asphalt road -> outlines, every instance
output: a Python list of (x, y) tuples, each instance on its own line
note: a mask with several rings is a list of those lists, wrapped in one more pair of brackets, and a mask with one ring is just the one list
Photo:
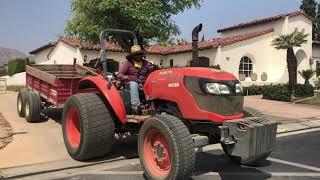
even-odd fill
[[(216, 149), (197, 154), (196, 167), (194, 175), (191, 179), (207, 180), (218, 179), (241, 179), (248, 180), (252, 179), (256, 180), (271, 179), (320, 179), (320, 157), (318, 154), (320, 151), (320, 130), (316, 131), (286, 136), (278, 137), (276, 147), (271, 156), (259, 167), (251, 167), (235, 165), (235, 164), (231, 162), (221, 149)], [(47, 174), (40, 174), (36, 176), (30, 176), (25, 178), (38, 179), (54, 179), (77, 180), (92, 179), (103, 180), (107, 179), (124, 180), (137, 180), (144, 179), (142, 169), (137, 158), (124, 160), (123, 162), (114, 162), (117, 164), (100, 164), (77, 169), (65, 170), (58, 172), (54, 172)]]

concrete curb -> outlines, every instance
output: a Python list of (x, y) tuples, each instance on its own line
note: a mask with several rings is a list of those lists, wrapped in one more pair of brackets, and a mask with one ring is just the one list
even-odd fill
[(106, 160), (95, 162), (81, 162), (70, 159), (71, 160), (63, 160), (51, 162), (29, 165), (14, 167), (0, 169), (0, 179), (3, 178), (11, 178), (9, 179), (16, 178), (21, 178), (25, 176), (29, 176), (59, 171), (71, 169), (82, 168), (94, 165), (96, 165), (115, 162), (126, 160), (126, 158), (122, 156), (117, 158)]
[(285, 133), (290, 132), (298, 131), (308, 129), (316, 128), (320, 127), (320, 120), (312, 120), (308, 121), (303, 121), (291, 123), (281, 124), (279, 124), (277, 130), (277, 134)]

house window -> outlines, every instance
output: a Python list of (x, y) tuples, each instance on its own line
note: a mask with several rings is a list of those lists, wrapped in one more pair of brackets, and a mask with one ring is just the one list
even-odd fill
[(170, 67), (173, 67), (174, 66), (173, 61), (173, 59), (170, 59)]
[(240, 63), (239, 70), (239, 74), (245, 74), (246, 77), (249, 77), (253, 71), (253, 66), (252, 61), (249, 57), (245, 56), (241, 58)]
[(160, 66), (164, 65), (163, 64), (163, 59), (161, 59), (160, 62)]

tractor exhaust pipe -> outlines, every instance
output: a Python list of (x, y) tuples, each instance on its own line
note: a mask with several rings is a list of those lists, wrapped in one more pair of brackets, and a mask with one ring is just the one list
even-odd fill
[(199, 37), (199, 33), (202, 29), (202, 23), (201, 23), (193, 29), (192, 34), (192, 56), (193, 66), (196, 66), (200, 64), (199, 62), (198, 53), (198, 45)]

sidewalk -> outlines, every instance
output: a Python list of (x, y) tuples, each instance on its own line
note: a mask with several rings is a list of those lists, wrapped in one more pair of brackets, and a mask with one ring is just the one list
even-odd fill
[(279, 123), (277, 132), (280, 133), (293, 131), (318, 127), (320, 127), (320, 107), (308, 105), (296, 104), (290, 103), (288, 102), (274, 101), (262, 99), (261, 96), (246, 96), (244, 106), (252, 107), (262, 112), (273, 120)]

